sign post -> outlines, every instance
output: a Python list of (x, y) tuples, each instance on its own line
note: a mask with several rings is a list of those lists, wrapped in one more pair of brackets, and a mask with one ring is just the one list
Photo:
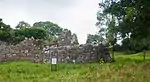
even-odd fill
[(51, 67), (51, 71), (57, 71), (57, 58), (52, 58), (51, 64), (52, 62)]
[(73, 60), (74, 65), (75, 64), (75, 60)]
[(52, 55), (51, 62), (51, 71), (57, 71), (57, 63), (58, 51), (58, 44), (56, 40), (56, 45), (53, 47), (55, 47), (55, 51), (50, 55)]

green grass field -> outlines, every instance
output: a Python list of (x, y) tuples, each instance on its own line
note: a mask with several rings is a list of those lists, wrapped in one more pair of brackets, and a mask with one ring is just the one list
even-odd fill
[(115, 53), (116, 62), (112, 63), (102, 64), (104, 63), (98, 63), (78, 64), (58, 64), (58, 70), (56, 71), (51, 71), (50, 68), (50, 64), (41, 64), (26, 62), (22, 62), (24, 61), (17, 62), (1, 63), (0, 66), (0, 82), (150, 82), (150, 54), (146, 56), (146, 60), (143, 60), (143, 58), (142, 53), (140, 53), (132, 55), (120, 55), (123, 53)]

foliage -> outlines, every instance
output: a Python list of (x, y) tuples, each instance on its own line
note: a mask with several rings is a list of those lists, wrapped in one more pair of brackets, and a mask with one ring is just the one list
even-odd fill
[(24, 28), (28, 28), (32, 26), (31, 25), (24, 21), (20, 21), (16, 27), (14, 28), (20, 29)]
[(148, 0), (104, 0), (99, 3), (99, 5), (101, 9), (102, 10), (98, 11), (97, 16), (98, 22), (95, 24), (102, 28), (103, 26), (107, 27), (108, 31), (105, 33), (108, 35), (110, 35), (110, 37), (108, 37), (109, 42), (112, 42), (113, 40), (119, 38), (116, 36), (120, 36), (123, 40), (124, 43), (128, 38), (128, 40), (129, 44), (125, 44), (123, 43), (122, 47), (128, 47), (129, 50), (132, 49), (136, 51), (136, 50), (140, 50), (148, 49), (148, 47), (147, 47), (150, 43), (146, 41), (150, 40), (150, 36), (149, 31), (150, 33), (149, 27), (150, 23), (149, 22), (150, 15), (148, 14), (150, 10), (149, 5), (150, 1)]
[(42, 28), (46, 30), (48, 34), (48, 36), (46, 40), (49, 42), (47, 43), (55, 41), (58, 37), (60, 34), (64, 32), (64, 29), (59, 26), (56, 24), (49, 21), (41, 22), (43, 21), (39, 22), (35, 22), (33, 25), (33, 27), (38, 27)]
[(26, 22), (22, 21), (20, 21), (16, 27), (14, 28), (16, 29), (13, 29), (9, 26), (11, 25), (5, 25), (7, 24), (3, 23), (2, 19), (0, 19), (0, 40), (3, 41), (13, 44), (15, 44), (19, 43), (19, 42), (24, 40), (26, 38), (30, 38), (32, 37), (36, 39), (41, 39), (49, 41), (47, 42), (51, 42), (53, 41), (57, 38), (59, 34), (63, 32), (64, 30), (56, 24), (46, 21), (48, 22), (37, 22), (32, 25), (34, 26), (32, 26)]
[(35, 22), (33, 25), (33, 27), (39, 27), (43, 28), (48, 31), (48, 33), (50, 37), (53, 36), (57, 36), (63, 32), (63, 29), (56, 24), (55, 24), (51, 22), (48, 21), (44, 22)]
[(15, 32), (15, 36), (23, 36), (29, 38), (34, 37), (32, 38), (39, 39), (46, 39), (47, 35), (47, 31), (41, 28), (35, 27), (31, 27), (33, 28), (25, 28), (18, 30), (16, 28)]
[(86, 43), (102, 43), (104, 40), (105, 39), (101, 36), (97, 34), (93, 35), (89, 34), (87, 37)]
[(7, 24), (3, 23), (2, 19), (0, 19), (0, 40), (3, 41), (9, 42), (11, 40), (11, 36), (10, 31), (13, 29), (9, 27), (11, 26), (9, 25), (5, 25)]
[(133, 52), (133, 51), (137, 53), (137, 52), (141, 52), (141, 51), (150, 49), (149, 46), (150, 48), (150, 44), (148, 40), (150, 39), (148, 38), (140, 39), (137, 41), (134, 39), (130, 38), (126, 38), (122, 40), (122, 45), (119, 47), (121, 48), (117, 50), (122, 51), (127, 51), (131, 52), (129, 51)]

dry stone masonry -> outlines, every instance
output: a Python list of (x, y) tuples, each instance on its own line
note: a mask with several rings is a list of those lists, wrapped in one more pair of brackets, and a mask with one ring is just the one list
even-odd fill
[(42, 54), (43, 52), (40, 46), (36, 46), (38, 45), (38, 40), (34, 40), (33, 38), (31, 39), (27, 39), (16, 45), (11, 45), (7, 43), (0, 41), (0, 62), (12, 61), (25, 60), (33, 62), (42, 62), (43, 60), (42, 56), (43, 56)]
[(32, 62), (51, 62), (50, 60), (55, 57), (55, 59), (56, 57), (58, 62), (64, 62), (68, 63), (69, 62), (80, 63), (95, 62), (100, 61), (98, 60), (102, 59), (106, 62), (111, 62), (112, 60), (110, 56), (109, 52), (107, 48), (108, 47), (101, 44), (97, 45), (91, 44), (84, 44), (82, 45), (76, 44), (77, 42), (78, 44), (76, 35), (71, 33), (71, 31), (67, 30), (59, 36), (55, 43), (57, 44), (53, 44), (44, 46), (39, 45), (39, 40), (36, 40), (32, 38), (31, 39), (27, 39), (16, 45), (11, 45), (4, 42), (0, 41), (0, 62), (12, 61), (25, 60)]
[(112, 60), (110, 56), (109, 51), (107, 48), (108, 47), (101, 44), (97, 45), (91, 44), (85, 44), (81, 45), (75, 44), (71, 44), (75, 42), (71, 42), (76, 40), (71, 40), (74, 39), (70, 31), (65, 31), (58, 39), (57, 44), (55, 45), (47, 46), (44, 48), (44, 52), (45, 52), (44, 58), (46, 62), (50, 62), (50, 59), (53, 58), (57, 58), (58, 60), (58, 62), (75, 62), (79, 63), (92, 62), (96, 62), (100, 60), (101, 59), (103, 59), (104, 62), (111, 62)]

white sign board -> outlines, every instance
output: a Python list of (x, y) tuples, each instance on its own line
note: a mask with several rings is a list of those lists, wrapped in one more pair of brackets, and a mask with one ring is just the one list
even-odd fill
[(73, 60), (73, 63), (75, 63), (75, 60)]
[(57, 58), (52, 58), (52, 64), (56, 64), (57, 62)]

